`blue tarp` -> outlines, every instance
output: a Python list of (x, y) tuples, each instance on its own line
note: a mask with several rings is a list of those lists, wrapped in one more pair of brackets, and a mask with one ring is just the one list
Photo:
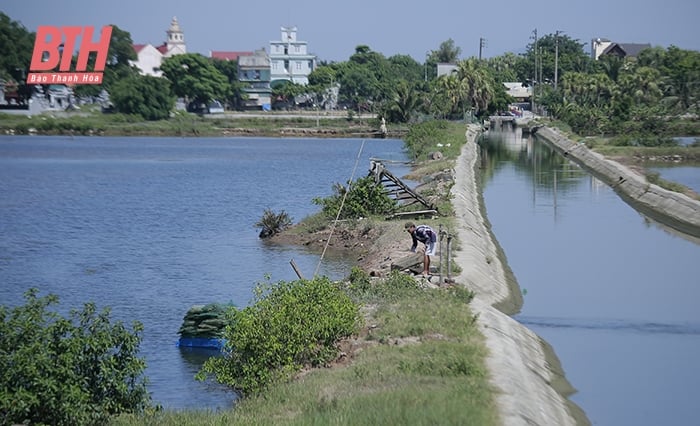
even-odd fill
[(179, 347), (191, 347), (204, 348), (217, 349), (221, 350), (225, 344), (225, 340), (220, 338), (208, 338), (186, 337), (182, 337), (178, 340), (177, 345)]

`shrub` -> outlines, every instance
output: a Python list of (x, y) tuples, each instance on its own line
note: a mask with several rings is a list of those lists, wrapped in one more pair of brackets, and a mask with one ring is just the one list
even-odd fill
[[(393, 213), (397, 207), (396, 202), (387, 195), (382, 185), (375, 183), (373, 176), (365, 176), (367, 177), (357, 179), (354, 183), (349, 182), (350, 189), (340, 184), (335, 184), (333, 188), (334, 194), (328, 197), (322, 198), (314, 198), (313, 203), (322, 206), (322, 211), (326, 217), (333, 218), (337, 216), (342, 219), (348, 219), (366, 217), (371, 215)], [(338, 216), (338, 212), (342, 205), (342, 210)]]
[(132, 334), (119, 322), (111, 325), (107, 308), (98, 314), (94, 303), (85, 304), (82, 311), (72, 310), (68, 319), (46, 309), (60, 300), (56, 296), (37, 297), (38, 289), (31, 289), (25, 293), (26, 304), (10, 310), (0, 305), (0, 424), (22, 423), (27, 424), (103, 424), (109, 416), (121, 413), (140, 412), (151, 404), (146, 387), (146, 380), (143, 376), (146, 361), (136, 356), (142, 336), (142, 325), (134, 321)]
[(214, 357), (207, 360), (197, 376), (201, 381), (212, 373), (218, 382), (228, 385), (244, 395), (256, 393), (275, 383), (287, 380), (305, 365), (318, 366), (333, 360), (337, 354), (336, 342), (340, 339), (349, 336), (357, 331), (359, 322), (359, 309), (341, 289), (325, 276), (311, 280), (283, 281), (276, 284), (259, 284), (255, 291), (256, 295), (254, 303), (242, 310), (230, 309), (231, 324), (225, 331), (226, 344), (224, 357)]
[(259, 228), (262, 228), (259, 235), (260, 238), (268, 238), (280, 232), (290, 226), (292, 222), (291, 217), (283, 210), (279, 213), (275, 213), (270, 209), (265, 209), (262, 218), (254, 225)]

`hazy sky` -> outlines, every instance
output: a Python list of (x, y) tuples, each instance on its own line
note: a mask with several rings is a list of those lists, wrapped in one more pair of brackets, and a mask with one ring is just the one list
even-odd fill
[(326, 0), (250, 0), (246, 1), (198, 0), (0, 0), (0, 10), (32, 32), (40, 25), (103, 25), (114, 24), (131, 33), (134, 43), (162, 44), (173, 15), (177, 17), (184, 32), (188, 51), (208, 55), (211, 50), (249, 51), (263, 47), (269, 52), (269, 41), (281, 39), (280, 26), (297, 25), (299, 40), (308, 41), (309, 50), (324, 61), (346, 61), (358, 45), (366, 45), (388, 57), (397, 54), (407, 54), (422, 63), (428, 51), (437, 49), (442, 42), (451, 38), (462, 51), (462, 58), (478, 56), (480, 38), (486, 39), (482, 57), (497, 56), (507, 52), (522, 53), (536, 28), (539, 37), (560, 31), (586, 45), (585, 51), (590, 52), (590, 40), (599, 37), (625, 43), (649, 43), (666, 48), (672, 45), (685, 49), (700, 50), (700, 0), (591, 0), (574, 2), (570, 0), (489, 1), (431, 0), (427, 1), (405, 0), (401, 1), (369, 0), (340, 1)]

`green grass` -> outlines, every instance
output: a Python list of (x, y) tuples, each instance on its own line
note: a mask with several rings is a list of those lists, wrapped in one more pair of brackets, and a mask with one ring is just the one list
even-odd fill
[[(336, 137), (351, 137), (376, 131), (379, 127), (375, 120), (351, 121), (344, 119), (317, 118), (312, 115), (293, 117), (283, 117), (271, 115), (270, 117), (235, 117), (231, 116), (207, 117), (181, 112), (175, 113), (169, 120), (147, 121), (138, 116), (122, 114), (104, 114), (92, 107), (73, 113), (54, 113), (48, 112), (34, 116), (7, 114), (0, 113), (0, 134), (8, 134), (87, 135), (120, 136), (220, 136), (235, 134), (249, 134), (257, 136), (273, 135), (278, 136), (289, 130), (305, 131), (315, 137), (321, 136)], [(393, 132), (406, 130), (398, 126), (390, 126), (389, 131)]]
[(463, 289), (444, 289), (430, 290), (419, 288), (411, 278), (394, 276), (379, 284), (364, 285), (351, 291), (355, 299), (366, 305), (368, 334), (356, 342), (363, 348), (354, 353), (352, 361), (346, 365), (311, 370), (293, 381), (273, 387), (263, 394), (255, 395), (238, 402), (234, 409), (221, 412), (168, 411), (147, 416), (123, 416), (113, 421), (115, 425), (159, 424), (168, 425), (221, 425), (226, 424), (259, 425), (410, 424), (414, 425), (451, 424), (496, 425), (498, 420), (493, 391), (488, 384), (488, 374), (485, 364), (486, 350), (468, 305), (473, 294)]

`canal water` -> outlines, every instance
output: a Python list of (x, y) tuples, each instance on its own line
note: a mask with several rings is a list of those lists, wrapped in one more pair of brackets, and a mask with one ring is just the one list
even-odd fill
[[(697, 267), (700, 257), (700, 241), (680, 235), (644, 217), (619, 198), (611, 189), (541, 143), (516, 132), (492, 134), (482, 141), (483, 191), (488, 218), (523, 294), (524, 304), (515, 318), (552, 345), (569, 381), (578, 391), (569, 398), (581, 407), (593, 425), (697, 425), (697, 386), (700, 381), (700, 310), (700, 280)], [(679, 182), (696, 180), (700, 169), (691, 167), (672, 170)]]
[[(36, 286), (42, 296), (51, 293), (60, 296), (59, 312), (65, 313), (92, 300), (100, 308), (111, 306), (112, 320), (143, 322), (145, 330), (140, 355), (145, 357), (153, 401), (169, 409), (202, 408), (216, 409), (229, 407), (236, 396), (219, 385), (194, 381), (194, 375), (211, 352), (176, 348), (182, 317), (192, 305), (220, 302), (244, 307), (250, 302), (254, 285), (268, 278), (273, 281), (297, 279), (289, 261), (294, 259), (304, 276), (312, 277), (320, 258), (297, 247), (270, 246), (260, 239), (254, 225), (267, 207), (275, 212), (286, 211), (297, 222), (320, 209), (311, 198), (331, 195), (333, 183), (347, 183), (355, 170), (355, 178), (367, 175), (370, 157), (398, 161), (406, 160), (401, 140), (236, 138), (185, 138), (19, 137), (1, 136), (0, 145), (0, 304), (8, 306), (23, 304), (23, 292)], [(327, 256), (321, 264), (320, 273), (337, 279), (349, 274), (349, 263)], [(409, 171), (403, 164), (386, 163), (389, 169), (400, 176)]]

